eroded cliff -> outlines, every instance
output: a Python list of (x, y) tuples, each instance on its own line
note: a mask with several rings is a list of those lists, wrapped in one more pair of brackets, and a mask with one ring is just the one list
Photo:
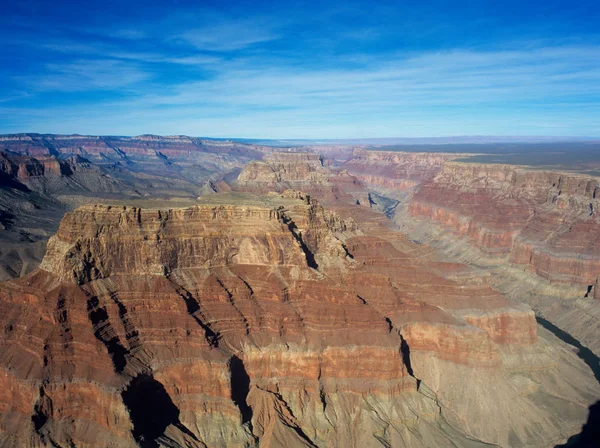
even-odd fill
[(381, 188), (388, 192), (400, 191), (413, 189), (424, 181), (433, 178), (447, 161), (459, 158), (463, 154), (433, 153), (382, 151), (355, 149), (351, 158), (344, 163), (343, 167), (351, 174), (367, 184)]
[(67, 215), (49, 245), (41, 269), (25, 277), (0, 284), (2, 367), (0, 438), (5, 446), (371, 446), (381, 443), (391, 446), (545, 446), (565, 440), (585, 419), (586, 407), (600, 395), (598, 385), (575, 355), (538, 330), (530, 308), (514, 304), (488, 286), (465, 284), (451, 277), (461, 268), (427, 258), (425, 249), (389, 229), (380, 215), (362, 206), (349, 207), (343, 200), (335, 210), (327, 210), (312, 198), (295, 190), (259, 197), (248, 195), (214, 195), (194, 207), (174, 209), (100, 205), (84, 206)]

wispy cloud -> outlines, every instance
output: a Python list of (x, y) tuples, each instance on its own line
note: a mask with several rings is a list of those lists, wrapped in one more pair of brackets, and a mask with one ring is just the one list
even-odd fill
[(255, 44), (267, 42), (275, 40), (279, 37), (267, 20), (254, 19), (252, 20), (223, 21), (188, 30), (176, 36), (178, 38), (188, 43), (201, 50), (220, 52), (225, 52), (244, 49)]
[(148, 37), (148, 33), (146, 31), (138, 29), (129, 29), (126, 28), (114, 30), (111, 34), (112, 36), (125, 39), (133, 40), (144, 39)]
[[(103, 102), (101, 106), (107, 115), (116, 114), (126, 123), (143, 122), (155, 132), (170, 129), (174, 132), (201, 135), (211, 134), (264, 137), (294, 137), (428, 135), (447, 135), (459, 127), (462, 133), (498, 133), (501, 128), (516, 134), (526, 125), (530, 131), (551, 133), (553, 126), (566, 132), (583, 125), (600, 133), (595, 110), (600, 99), (600, 48), (592, 46), (551, 46), (531, 48), (524, 42), (514, 50), (490, 51), (458, 50), (423, 53), (409, 57), (391, 54), (368, 60), (360, 69), (322, 69), (318, 67), (273, 66), (266, 55), (254, 69), (247, 62), (231, 61), (218, 65), (218, 71), (207, 79), (179, 82), (157, 88), (144, 83), (146, 74), (121, 72), (115, 79), (103, 79), (107, 71), (113, 72), (116, 66), (104, 69), (106, 60), (89, 67), (85, 61), (65, 67), (52, 67), (55, 73), (42, 83), (43, 88), (65, 89), (78, 83), (86, 88), (135, 88), (135, 96), (116, 102)], [(124, 79), (137, 80), (140, 86), (126, 84)], [(72, 118), (83, 126), (84, 114)]]
[(24, 82), (33, 90), (42, 91), (77, 92), (95, 90), (114, 90), (135, 84), (148, 79), (150, 75), (133, 65), (114, 60), (80, 60), (64, 64), (46, 64), (47, 73), (37, 76), (31, 75), (18, 78)]
[(271, 67), (267, 60), (253, 68), (237, 68), (231, 64), (225, 64), (217, 76), (209, 80), (187, 82), (176, 85), (158, 94), (150, 93), (138, 100), (142, 106), (206, 104), (244, 108), (314, 108), (315, 113), (323, 109), (355, 107), (361, 110), (383, 108), (464, 105), (504, 104), (508, 102), (525, 102), (546, 101), (582, 95), (595, 102), (600, 94), (600, 47), (548, 47), (525, 51), (488, 51), (484, 52), (460, 50), (428, 53), (406, 58), (385, 56), (358, 69), (307, 69), (291, 67)]
[[(333, 0), (326, 5), (308, 2), (288, 2), (277, 8), (262, 2), (247, 4), (219, 2), (212, 5), (169, 7), (152, 3), (143, 7), (134, 0), (121, 6), (135, 13), (126, 19), (123, 9), (112, 6), (97, 8), (85, 23), (71, 19), (82, 15), (68, 8), (43, 6), (46, 13), (33, 16), (22, 6), (18, 15), (0, 18), (5, 63), (0, 65), (0, 95), (3, 111), (11, 110), (12, 127), (46, 124), (48, 132), (64, 130), (67, 124), (79, 132), (101, 132), (94, 127), (105, 126), (108, 133), (152, 132), (273, 137), (384, 136), (447, 133), (496, 133), (506, 129), (551, 132), (552, 126), (575, 133), (600, 134), (600, 33), (585, 14), (549, 7), (541, 18), (535, 9), (521, 17), (503, 17), (490, 7), (460, 10), (442, 1), (421, 6), (405, 5), (400, 2), (369, 3), (361, 0)], [(28, 91), (29, 97), (14, 96), (17, 91)]]
[(102, 58), (104, 60), (111, 59), (119, 59), (150, 63), (165, 63), (187, 65), (200, 65), (215, 64), (220, 62), (221, 58), (215, 55), (203, 54), (196, 54), (188, 52), (180, 52), (176, 55), (166, 52), (161, 53), (142, 51), (133, 51), (113, 45), (108, 45), (103, 43), (83, 44), (67, 40), (52, 42), (42, 44), (43, 48), (56, 52), (87, 57), (93, 56)]

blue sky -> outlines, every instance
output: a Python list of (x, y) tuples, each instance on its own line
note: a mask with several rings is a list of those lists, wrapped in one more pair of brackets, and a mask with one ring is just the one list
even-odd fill
[(259, 1), (127, 1), (78, 2), (22, 0), (0, 5), (0, 133), (25, 132), (133, 135), (145, 133), (224, 137), (272, 138), (349, 138), (478, 135), (529, 135), (600, 136), (600, 1), (374, 1), (273, 2)]

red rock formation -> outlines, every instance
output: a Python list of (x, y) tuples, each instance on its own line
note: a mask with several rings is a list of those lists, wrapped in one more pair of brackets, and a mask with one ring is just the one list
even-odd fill
[(0, 152), (0, 175), (5, 179), (10, 179), (25, 182), (32, 178), (37, 178), (47, 176), (69, 176), (82, 167), (89, 168), (89, 163), (84, 159), (78, 156), (73, 156), (64, 160), (60, 160), (53, 156), (40, 156), (36, 158), (27, 156), (19, 156)]
[[(0, 438), (3, 446), (25, 441), (25, 445), (132, 446), (142, 441), (169, 446), (316, 446), (370, 446), (378, 440), (394, 445), (441, 446), (475, 439), (507, 446), (509, 430), (521, 442), (542, 446), (566, 439), (583, 416), (590, 397), (599, 392), (593, 380), (581, 375), (562, 380), (560, 402), (569, 397), (575, 418), (539, 408), (529, 396), (511, 385), (512, 374), (530, 375), (532, 384), (549, 384), (562, 375), (561, 364), (538, 365), (554, 357), (578, 365), (573, 353), (558, 351), (537, 338), (533, 313), (525, 307), (511, 305), (502, 295), (485, 286), (468, 286), (442, 276), (446, 266), (419, 256), (420, 248), (386, 227), (377, 214), (364, 207), (350, 207), (339, 201), (338, 212), (325, 209), (302, 193), (289, 191), (264, 197), (211, 195), (203, 205), (184, 209), (144, 209), (116, 206), (85, 206), (67, 214), (49, 245), (41, 269), (23, 278), (0, 284), (1, 349)], [(513, 415), (503, 406), (488, 407), (485, 389), (477, 390), (479, 405), (467, 401), (467, 388), (481, 385), (502, 393), (520, 413)], [(451, 385), (434, 377), (447, 364), (454, 378), (477, 376), (476, 386), (464, 381)], [(454, 407), (461, 409), (461, 400), (469, 404), (469, 416), (478, 422), (473, 428)], [(446, 399), (460, 389), (465, 398)], [(509, 365), (514, 356), (520, 356), (520, 366)]]
[(438, 173), (445, 162), (464, 156), (460, 154), (432, 153), (397, 152), (393, 151), (377, 151), (356, 149), (349, 160), (344, 163), (343, 167), (351, 174), (367, 184), (390, 190), (407, 190), (412, 189), (424, 181), (432, 178)]
[[(231, 180), (248, 161), (262, 157), (262, 153), (274, 151), (272, 148), (229, 141), (218, 141), (178, 136), (105, 137), (70, 135), (17, 134), (0, 136), (0, 228), (7, 231), (0, 234), (0, 281), (28, 272), (39, 263), (41, 254), (37, 245), (44, 244), (57, 227), (64, 211), (89, 202), (93, 197), (131, 199), (143, 197), (183, 198), (190, 199), (217, 191), (225, 191), (229, 188), (226, 182)], [(29, 246), (25, 241), (34, 242)]]
[[(266, 152), (271, 152), (272, 148), (256, 145), (252, 145), (228, 141), (207, 140), (184, 136), (163, 136), (145, 135), (134, 137), (122, 137), (70, 135), (15, 134), (0, 136), (0, 149), (34, 157), (53, 155), (80, 155), (93, 160), (100, 160), (100, 156), (118, 159), (139, 157), (154, 160), (160, 160), (165, 158), (184, 159), (193, 159), (206, 158), (208, 154), (218, 154), (222, 156), (257, 158)], [(217, 161), (214, 157), (210, 160)]]
[(588, 176), (532, 170), (506, 165), (485, 165), (462, 163), (447, 163), (436, 178), (424, 184), (411, 201), (410, 212), (413, 216), (431, 219), (451, 229), (458, 234), (467, 236), (481, 249), (488, 252), (500, 252), (509, 253), (511, 262), (527, 265), (537, 274), (551, 281), (589, 285), (593, 283), (600, 271), (600, 218), (597, 212), (599, 180)]
[(282, 192), (287, 189), (300, 189), (305, 192), (326, 201), (336, 201), (340, 200), (350, 203), (356, 203), (368, 206), (369, 202), (368, 194), (363, 183), (346, 171), (334, 171), (324, 166), (322, 157), (317, 154), (302, 152), (276, 152), (265, 156), (263, 160), (250, 162), (239, 175), (235, 186), (237, 190), (262, 193), (270, 191)]
[(248, 164), (238, 177), (238, 183), (242, 185), (247, 185), (253, 187), (261, 187), (282, 189), (284, 185), (291, 186), (297, 183), (307, 184), (308, 183), (324, 183), (328, 182), (329, 170), (324, 167), (322, 158), (319, 154), (297, 152), (299, 153), (274, 153), (265, 156), (264, 161), (256, 161)]

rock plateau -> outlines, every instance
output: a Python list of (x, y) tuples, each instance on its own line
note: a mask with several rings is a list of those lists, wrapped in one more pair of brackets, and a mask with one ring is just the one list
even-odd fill
[[(231, 178), (215, 176), (199, 187), (199, 198), (118, 197), (98, 199), (66, 213), (48, 244), (38, 269), (0, 284), (0, 446), (7, 447), (158, 447), (349, 447), (379, 446), (398, 447), (544, 447), (558, 445), (580, 431), (590, 408), (600, 397), (600, 385), (589, 368), (570, 347), (537, 324), (534, 309), (550, 317), (562, 310), (564, 328), (580, 330), (585, 344), (594, 332), (565, 322), (580, 319), (587, 308), (592, 324), (598, 300), (597, 180), (590, 176), (456, 162), (457, 154), (403, 154), (356, 150), (340, 169), (317, 154), (254, 149), (262, 159), (230, 171)], [(6, 140), (43, 165), (8, 152), (2, 171), (24, 185), (49, 173), (66, 183), (65, 177), (38, 161), (64, 158), (44, 150), (83, 146), (88, 156), (96, 151), (99, 159), (116, 141), (135, 167), (162, 144), (162, 163), (172, 162), (200, 142), (186, 137), (88, 138), (19, 135)], [(219, 173), (241, 166), (246, 146), (224, 141), (225, 151), (235, 152)], [(396, 198), (388, 219), (375, 205)], [(31, 177), (19, 175), (21, 159)]]

